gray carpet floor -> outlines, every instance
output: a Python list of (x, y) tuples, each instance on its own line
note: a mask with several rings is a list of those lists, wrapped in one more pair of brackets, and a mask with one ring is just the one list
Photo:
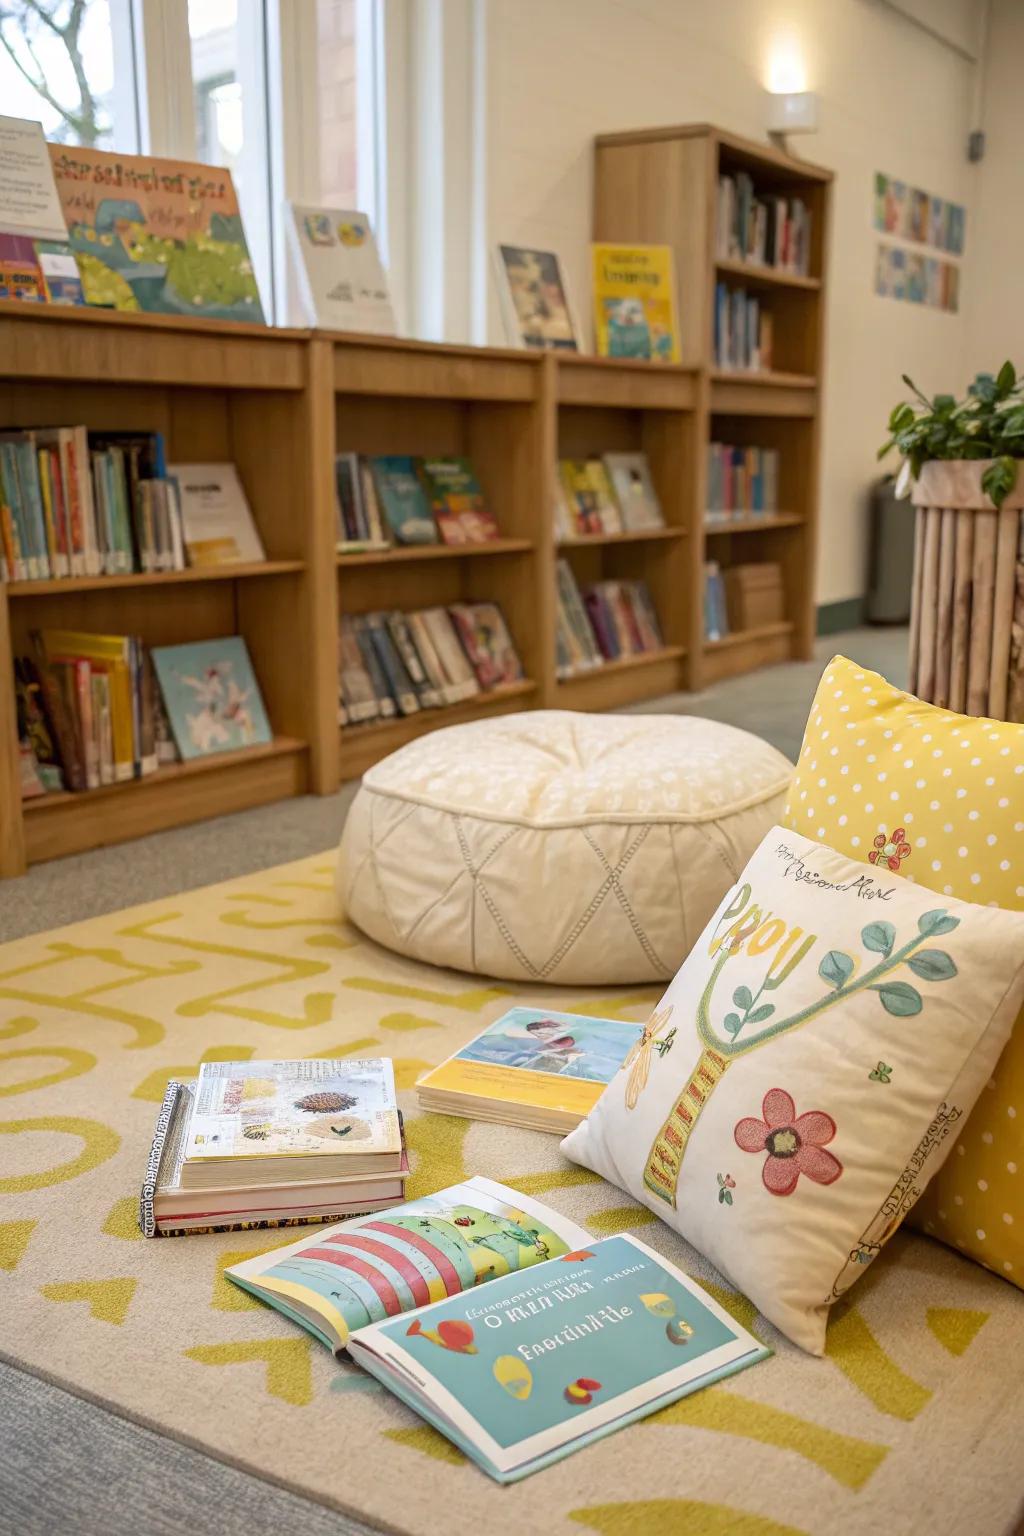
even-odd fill
[[(369, 1528), (25, 1373), (0, 1363), (0, 1536), (174, 1536), (274, 1536), (289, 1530), (307, 1536), (372, 1536)], [(129, 844), (35, 867), (22, 879), (0, 883), (0, 939), (10, 939), (255, 871), (334, 847), (356, 786), (348, 785), (333, 797), (308, 797), (157, 835)], [(906, 630), (857, 630), (819, 641), (814, 662), (784, 665), (728, 682), (700, 695), (679, 694), (634, 707), (635, 712), (697, 714), (740, 726), (772, 742), (792, 760), (797, 755), (810, 702), (825, 662), (838, 650), (902, 685), (905, 676)]]

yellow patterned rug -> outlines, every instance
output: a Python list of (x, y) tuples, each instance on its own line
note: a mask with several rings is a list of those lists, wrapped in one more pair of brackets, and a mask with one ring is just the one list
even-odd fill
[[(0, 1351), (10, 1360), (219, 1456), (395, 1531), (418, 1533), (577, 1533), (871, 1536), (969, 1528), (974, 1536), (1013, 1530), (1023, 1492), (1024, 1294), (925, 1238), (901, 1235), (833, 1317), (826, 1360), (808, 1358), (786, 1343), (682, 1243), (619, 1192), (561, 1160), (556, 1138), (418, 1113), (413, 1080), (516, 1001), (641, 1019), (656, 993), (510, 989), (397, 959), (339, 921), (327, 855), (0, 947), (0, 1149)], [(415, 1168), (410, 1193), (427, 1193), (476, 1171), (543, 1197), (602, 1235), (641, 1226), (645, 1238), (692, 1272), (778, 1354), (737, 1381), (696, 1395), (516, 1486), (500, 1490), (382, 1389), (223, 1279), (224, 1265), (282, 1241), (278, 1232), (143, 1241), (135, 1225), (136, 1194), (166, 1076), (194, 1072), (200, 1059), (357, 1054), (394, 1056)]]

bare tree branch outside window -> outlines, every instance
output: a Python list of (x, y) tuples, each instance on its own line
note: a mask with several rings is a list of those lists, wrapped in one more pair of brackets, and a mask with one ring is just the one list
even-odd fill
[[(0, 45), (24, 79), (61, 119), (60, 125), (48, 135), (58, 142), (94, 146), (109, 129), (101, 104), (90, 87), (81, 46), (81, 31), (91, 0), (0, 0)], [(55, 92), (54, 82), (47, 78), (39, 57), (39, 41), (48, 35), (65, 49), (72, 70), (78, 95), (77, 101), (61, 99)]]

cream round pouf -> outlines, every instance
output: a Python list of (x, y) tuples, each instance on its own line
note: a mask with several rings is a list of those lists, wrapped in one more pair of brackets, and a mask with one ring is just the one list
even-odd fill
[(440, 966), (520, 981), (591, 986), (664, 980), (672, 976), (764, 834), (778, 821), (792, 767), (776, 749), (746, 731), (698, 717), (598, 715), (540, 710), (439, 729), (390, 755), (367, 772), (350, 810), (341, 841), (336, 884), (349, 918), (374, 940), (404, 955)]

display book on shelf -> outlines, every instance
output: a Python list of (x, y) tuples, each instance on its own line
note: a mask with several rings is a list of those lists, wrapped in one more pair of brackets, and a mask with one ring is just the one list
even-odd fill
[(596, 536), (645, 531), (664, 527), (664, 517), (652, 479), (646, 454), (639, 452), (611, 452), (582, 459), (560, 459), (556, 467), (554, 505), (555, 538), (558, 542), (567, 542)]
[(32, 655), (14, 657), (15, 689), (21, 793), (25, 801), (61, 791), (80, 792), (149, 777), (163, 766), (270, 743), (272, 733), (244, 639), (237, 636), (173, 646), (146, 648), (140, 637), (45, 628), (32, 633)]
[(439, 544), (458, 546), (490, 542), (501, 537), (497, 522), (486, 502), (471, 461), (463, 456), (361, 455), (349, 452), (338, 455), (335, 462), (336, 509), (337, 513), (336, 546), (339, 555), (388, 550), (393, 544), (410, 546)]

